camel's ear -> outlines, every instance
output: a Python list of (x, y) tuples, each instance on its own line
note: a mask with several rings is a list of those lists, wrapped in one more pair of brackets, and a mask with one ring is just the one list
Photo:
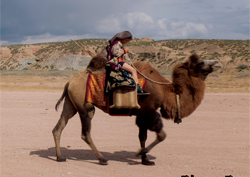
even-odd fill
[(190, 63), (192, 63), (196, 64), (198, 62), (199, 58), (197, 54), (192, 54), (189, 58)]
[(182, 62), (184, 68), (188, 68), (190, 63), (189, 60), (185, 60), (187, 61)]

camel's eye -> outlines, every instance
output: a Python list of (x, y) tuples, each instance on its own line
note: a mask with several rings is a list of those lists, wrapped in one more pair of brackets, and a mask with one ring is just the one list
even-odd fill
[(200, 67), (204, 65), (204, 61), (200, 62), (197, 64), (199, 68)]

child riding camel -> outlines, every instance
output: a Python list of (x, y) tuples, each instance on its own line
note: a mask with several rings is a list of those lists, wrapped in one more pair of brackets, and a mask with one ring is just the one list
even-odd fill
[(108, 62), (111, 66), (111, 68), (117, 70), (122, 69), (131, 73), (133, 78), (135, 81), (137, 85), (137, 93), (141, 95), (147, 95), (150, 93), (145, 93), (141, 88), (138, 83), (137, 71), (130, 65), (124, 62), (124, 54), (128, 53), (130, 51), (122, 46), (132, 40), (132, 34), (128, 31), (123, 31), (125, 32), (118, 33), (113, 37), (109, 40), (109, 44), (106, 48), (107, 53), (106, 55), (108, 59)]

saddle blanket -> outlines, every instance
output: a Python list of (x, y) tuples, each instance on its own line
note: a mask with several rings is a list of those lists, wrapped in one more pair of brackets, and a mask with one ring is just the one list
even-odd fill
[[(86, 101), (92, 103), (96, 105), (103, 106), (107, 106), (107, 96), (105, 96), (105, 79), (106, 75), (104, 75), (104, 76), (97, 73), (89, 73), (87, 81), (86, 97)], [(146, 84), (146, 79), (138, 79), (139, 85), (143, 90)]]
[(132, 74), (127, 72), (124, 70), (113, 70), (108, 68), (106, 71), (105, 92), (106, 93), (112, 93), (115, 89), (120, 88), (132, 89), (133, 91), (136, 87), (136, 84), (133, 78), (132, 79)]

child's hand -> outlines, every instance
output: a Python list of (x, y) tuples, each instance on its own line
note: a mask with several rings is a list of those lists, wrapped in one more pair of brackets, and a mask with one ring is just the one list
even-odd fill
[(129, 53), (129, 49), (125, 49), (124, 47), (124, 53)]

